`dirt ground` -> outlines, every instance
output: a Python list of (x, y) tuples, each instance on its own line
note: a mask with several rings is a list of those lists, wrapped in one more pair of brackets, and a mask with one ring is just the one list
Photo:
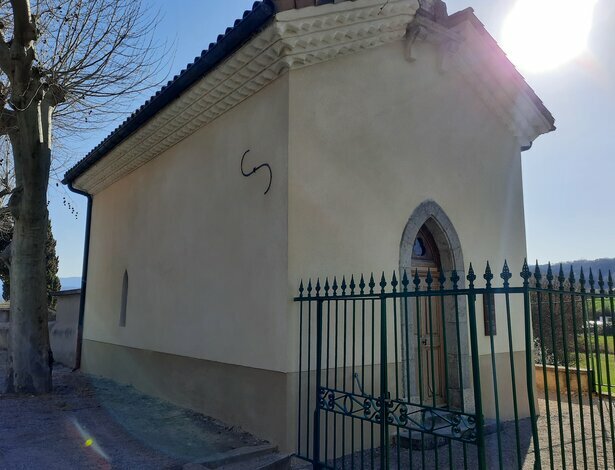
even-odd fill
[[(249, 434), (193, 412), (139, 393), (134, 388), (120, 385), (108, 380), (91, 377), (58, 366), (54, 371), (54, 390), (52, 394), (40, 397), (21, 397), (0, 394), (0, 470), (33, 469), (180, 469), (184, 463), (204, 460), (213, 455), (234, 449), (264, 443)], [(4, 372), (0, 366), (0, 376), (4, 378)], [(4, 358), (0, 356), (0, 364), (4, 364)]]
[[(249, 434), (193, 412), (139, 393), (131, 387), (59, 367), (54, 369), (54, 393), (40, 397), (21, 397), (0, 394), (0, 469), (181, 469), (184, 463), (204, 460), (211, 456), (241, 447), (264, 444)], [(589, 468), (615, 468), (615, 437), (612, 433), (611, 415), (615, 421), (615, 406), (603, 395), (601, 407), (598, 397), (594, 395), (591, 409), (586, 394), (581, 407), (577, 398), (571, 403), (572, 419), (567, 402), (562, 402), (560, 410), (556, 401), (548, 401), (549, 413), (547, 419), (547, 401), (539, 399), (541, 417), (538, 421), (542, 468), (573, 468), (574, 459), (580, 469), (586, 463)], [(464, 468), (464, 459), (469, 469), (476, 468), (476, 448), (467, 444), (465, 454), (460, 443), (424, 451), (393, 446), (390, 450), (391, 468)], [(501, 446), (502, 468), (517, 468), (517, 435), (514, 423), (502, 423), (499, 441), (496, 433), (486, 436), (486, 449), (488, 468), (500, 468), (498, 446)], [(523, 469), (532, 469), (535, 459), (530, 422), (526, 419), (519, 423), (519, 443)], [(368, 451), (337, 461), (335, 467), (340, 468), (353, 468), (378, 468), (378, 451), (374, 451), (374, 466), (371, 465), (372, 454)], [(4, 375), (4, 358), (0, 355), (0, 388)]]

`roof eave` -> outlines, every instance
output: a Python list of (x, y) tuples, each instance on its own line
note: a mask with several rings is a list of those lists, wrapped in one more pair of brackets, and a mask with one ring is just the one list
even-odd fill
[(79, 177), (108, 153), (140, 128), (166, 106), (180, 97), (182, 93), (199, 80), (237, 50), (271, 21), (276, 12), (276, 7), (272, 0), (266, 0), (254, 5), (253, 10), (244, 15), (243, 19), (237, 21), (234, 27), (228, 28), (225, 34), (218, 37), (217, 42), (212, 44), (191, 64), (152, 97), (120, 125), (112, 133), (75, 165), (65, 173), (62, 184), (71, 184)]

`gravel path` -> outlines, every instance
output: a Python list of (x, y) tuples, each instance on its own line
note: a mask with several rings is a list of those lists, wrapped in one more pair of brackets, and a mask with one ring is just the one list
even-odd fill
[(33, 469), (180, 469), (185, 462), (204, 460), (211, 455), (246, 446), (262, 444), (263, 442), (240, 430), (226, 427), (221, 423), (190, 411), (139, 393), (131, 387), (122, 386), (108, 380), (94, 378), (65, 368), (56, 368), (54, 372), (54, 391), (51, 395), (36, 397), (21, 397), (0, 394), (0, 470)]

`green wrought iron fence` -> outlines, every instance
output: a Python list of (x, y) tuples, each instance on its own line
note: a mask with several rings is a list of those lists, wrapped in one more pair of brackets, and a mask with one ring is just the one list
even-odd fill
[(456, 271), (424, 274), (394, 273), (390, 279), (362, 276), (301, 283), (296, 301), (299, 307), (298, 426), (296, 455), (312, 463), (315, 468), (425, 469), (430, 468), (608, 468), (615, 465), (615, 428), (611, 393), (615, 380), (615, 332), (599, 322), (600, 312), (613, 311), (615, 293), (611, 272), (606, 283), (599, 272), (597, 284), (592, 273), (575, 281), (573, 271), (566, 277), (561, 269), (555, 278), (550, 265), (544, 279), (538, 267), (532, 273), (525, 262), (520, 273), (520, 287), (510, 286), (512, 275), (506, 262), (496, 284), (488, 262), (480, 283), (471, 265), (463, 279)]

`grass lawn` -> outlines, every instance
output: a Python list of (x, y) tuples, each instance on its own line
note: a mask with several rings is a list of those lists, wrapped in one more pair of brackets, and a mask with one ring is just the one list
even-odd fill
[[(615, 354), (610, 354), (606, 355), (601, 353), (599, 356), (600, 362), (600, 374), (601, 378), (600, 382), (602, 385), (602, 391), (606, 393), (611, 393), (615, 394)], [(579, 366), (582, 368), (586, 368), (594, 370), (596, 380), (598, 383), (598, 364), (596, 360), (595, 354), (590, 354), (589, 361), (590, 359), (590, 367), (588, 367), (586, 355), (584, 353), (579, 355)], [(610, 377), (610, 381), (611, 387), (608, 386)], [(610, 346), (608, 351), (611, 351)]]

